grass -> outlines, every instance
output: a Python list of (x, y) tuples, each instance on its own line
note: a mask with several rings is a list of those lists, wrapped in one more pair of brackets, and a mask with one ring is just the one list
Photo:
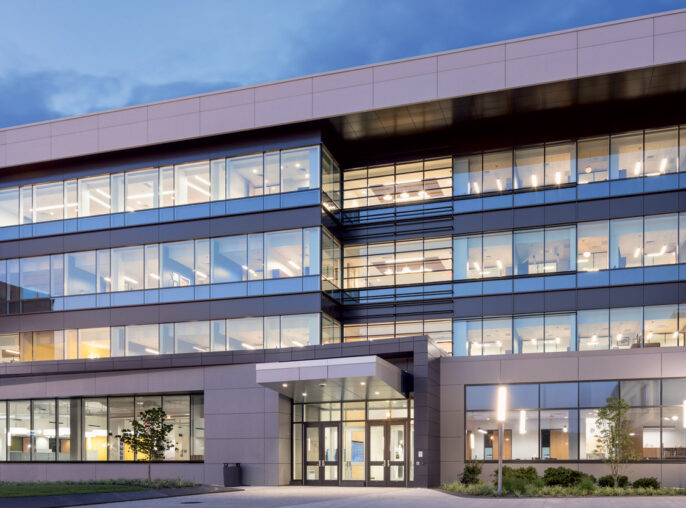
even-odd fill
[[(611, 497), (622, 496), (686, 496), (686, 489), (662, 487), (658, 489), (638, 488), (600, 487), (593, 485), (567, 487), (555, 486), (544, 486), (528, 484), (521, 490), (508, 491), (504, 487), (502, 495), (518, 497), (572, 497), (595, 496)], [(468, 495), (494, 497), (496, 496), (496, 487), (490, 483), (481, 483), (469, 485), (465, 485), (458, 482), (443, 484), (442, 489), (446, 491)]]
[(178, 479), (157, 479), (148, 484), (147, 480), (131, 479), (90, 481), (76, 482), (71, 481), (55, 482), (0, 482), (0, 498), (81, 494), (141, 491), (150, 488), (154, 489), (187, 487), (198, 486), (199, 484)]

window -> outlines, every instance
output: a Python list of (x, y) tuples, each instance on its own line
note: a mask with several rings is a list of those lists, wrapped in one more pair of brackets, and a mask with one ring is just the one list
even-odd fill
[(545, 325), (544, 352), (572, 351), (577, 349), (575, 343), (576, 335), (576, 318), (575, 314), (553, 314), (545, 316)]
[(496, 318), (494, 319), (488, 319), (483, 321), (483, 326), (482, 355), (491, 355), (512, 354), (512, 318)]
[(8, 460), (14, 462), (31, 460), (31, 402), (27, 400), (20, 400), (16, 401), (8, 401), (9, 419), (8, 425), (9, 429), (7, 441), (9, 449)]
[(319, 187), (319, 147), (310, 147), (310, 148), (291, 150), (285, 150), (281, 152), (281, 167), (282, 173), (281, 192), (288, 192), (311, 189)]
[(20, 360), (20, 356), (19, 333), (12, 333), (10, 334), (0, 334), (0, 362), (5, 363)]
[(462, 195), (479, 194), (482, 188), (482, 155), (478, 154), (470, 156), (454, 158), (453, 167), (453, 187), (455, 195)]
[(562, 143), (548, 144), (545, 145), (545, 184), (557, 186), (576, 182), (575, 143)]
[(264, 194), (269, 195), (282, 192), (280, 185), (280, 156), (279, 152), (264, 153)]
[(58, 416), (57, 421), (57, 461), (77, 461), (81, 460), (81, 438), (80, 434), (81, 422), (81, 399), (57, 399)]
[(292, 230), (290, 231), (284, 231), (265, 233), (266, 279), (273, 279), (285, 277), (293, 277), (302, 275), (302, 230)]
[(677, 263), (678, 225), (678, 217), (675, 213), (666, 215), (650, 216), (644, 218), (644, 266), (671, 264)]
[(644, 308), (644, 347), (661, 346), (677, 346), (684, 340), (680, 340), (678, 322), (678, 305), (663, 305), (659, 306), (650, 306)]
[(33, 442), (31, 448), (32, 453), (31, 460), (38, 461), (56, 461), (55, 451), (55, 430), (56, 408), (54, 399), (47, 400), (34, 400), (32, 403), (32, 409), (33, 415), (32, 426)]
[(543, 408), (574, 408), (578, 406), (578, 383), (546, 383), (540, 385), (540, 406)]
[(616, 308), (610, 309), (610, 321), (611, 349), (618, 349), (642, 347), (642, 333), (643, 329), (642, 316), (642, 307), (634, 307), (632, 308)]
[(212, 280), (213, 283), (233, 282), (244, 281), (248, 279), (247, 253), (247, 235), (219, 238), (211, 238)]
[(208, 161), (199, 162), (179, 165), (175, 165), (175, 206), (206, 202), (210, 200), (210, 186), (209, 163)]
[(529, 316), (525, 317), (518, 317), (514, 319), (515, 353), (530, 353), (543, 352), (545, 348), (544, 343), (544, 320), (543, 316)]
[(640, 267), (641, 265), (643, 246), (643, 218), (618, 219), (610, 221), (610, 268), (619, 268)]
[(547, 271), (544, 259), (544, 230), (536, 230), (534, 231), (517, 231), (514, 235), (514, 275), (539, 274)]
[(125, 327), (126, 353), (127, 356), (151, 355), (159, 354), (159, 326), (155, 324), (151, 325), (129, 325)]
[(263, 191), (263, 155), (260, 154), (243, 157), (239, 157), (227, 159), (228, 183), (228, 195), (229, 199), (235, 199), (262, 195)]
[(56, 220), (62, 220), (64, 217), (64, 186), (62, 181), (55, 183), (42, 184), (33, 186), (34, 192), (34, 222), (40, 222)]
[[(628, 411), (627, 416), (631, 422), (631, 429), (630, 436), (632, 445), (637, 456), (643, 459), (660, 459), (660, 449), (661, 445), (660, 430), (661, 425), (660, 414), (660, 408), (641, 408), (633, 407)], [(666, 420), (664, 426), (667, 427)]]
[(194, 270), (195, 266), (194, 253), (194, 241), (160, 244), (161, 258), (161, 270), (162, 274), (161, 287), (181, 287), (190, 286), (195, 283)]
[(187, 461), (191, 459), (191, 419), (190, 396), (186, 395), (165, 395), (162, 399), (162, 405), (168, 419), (168, 423), (173, 426), (169, 438), (174, 448), (164, 451), (164, 460), (178, 460)]
[(112, 291), (128, 291), (144, 289), (144, 246), (136, 246), (138, 247), (116, 248), (111, 250), (111, 269)]
[(238, 319), (231, 319), (227, 320), (227, 330), (229, 350), (251, 350), (263, 348), (263, 318), (240, 318)]
[(576, 228), (573, 226), (553, 228), (546, 228), (545, 233), (545, 271), (550, 272), (571, 271), (576, 270)]
[(483, 270), (482, 274), (483, 278), (492, 277), (512, 276), (512, 233), (503, 233), (487, 234), (483, 236), (483, 260), (482, 264)]
[(107, 418), (107, 398), (91, 398), (89, 399), (83, 399), (83, 419), (84, 431), (83, 433), (85, 454), (83, 458), (87, 461), (105, 461), (108, 457), (107, 448), (108, 441)]
[(62, 330), (55, 331), (45, 331), (33, 332), (33, 361), (45, 361), (60, 360), (65, 358), (64, 353), (64, 339)]
[(281, 334), (280, 347), (303, 347), (307, 345), (316, 345), (320, 343), (319, 334), (320, 327), (319, 318), (319, 314), (303, 314), (301, 315), (281, 316)]
[(581, 310), (577, 312), (578, 346), (580, 351), (587, 350), (608, 350), (610, 346), (609, 309), (600, 309), (598, 310)]
[(0, 190), (0, 227), (4, 227), (16, 225), (19, 223), (19, 189), (15, 187), (15, 188), (4, 189)]
[(613, 397), (619, 397), (619, 383), (616, 381), (604, 381), (600, 382), (583, 382), (579, 383), (579, 407), (601, 407), (605, 405), (608, 398)]
[(577, 226), (578, 248), (577, 270), (591, 272), (608, 269), (609, 255), (609, 221), (599, 221), (597, 222), (579, 223)]
[(609, 168), (609, 137), (600, 137), (596, 138), (580, 139), (577, 144), (578, 150), (578, 183), (583, 184), (608, 180)]
[(660, 405), (660, 380), (626, 380), (620, 381), (620, 392), (621, 398), (627, 402), (631, 406), (655, 406)]
[(110, 179), (109, 175), (79, 179), (78, 183), (79, 201), (79, 216), (84, 217), (111, 213), (111, 208)]
[(322, 261), (322, 272), (323, 290), (341, 289), (342, 285), (342, 265), (341, 261), (342, 253), (342, 248), (340, 242), (330, 233), (326, 229), (322, 229), (322, 247), (321, 251)]
[(573, 409), (559, 409), (555, 410), (545, 410), (540, 412), (540, 434), (541, 460), (572, 460), (577, 459), (578, 455), (577, 450), (578, 426), (578, 412)]
[(535, 188), (544, 184), (544, 151), (543, 147), (536, 147), (534, 148), (528, 148), (516, 149), (514, 153), (515, 161), (515, 177), (514, 188), (518, 189), (531, 187)]
[(302, 276), (308, 276), (318, 274), (320, 273), (320, 228), (307, 228), (303, 230), (303, 265)]
[(500, 192), (513, 189), (512, 172), (512, 159), (513, 155), (511, 150), (506, 151), (483, 153), (483, 190), (476, 188), (474, 193), (487, 192)]
[(86, 252), (65, 253), (65, 277), (66, 281), (65, 288), (65, 295), (91, 294), (96, 292), (96, 278), (95, 274), (96, 270), (96, 260), (95, 251), (84, 251)]
[(134, 397), (111, 397), (108, 402), (109, 410), (108, 419), (109, 417), (109, 461), (130, 461), (135, 460), (135, 456), (129, 445), (125, 445), (117, 436), (122, 434), (124, 429), (131, 429), (131, 422), (134, 418)]
[(42, 257), (24, 258), (20, 259), (20, 273), (21, 299), (49, 298), (50, 294), (50, 256), (43, 256)]
[(628, 178), (639, 177), (643, 175), (643, 132), (632, 133), (617, 135), (611, 137), (611, 148), (610, 167), (611, 179), (624, 179)]
[(78, 331), (79, 349), (79, 358), (104, 358), (110, 356), (110, 335), (109, 328), (92, 328), (90, 329), (81, 329)]
[(158, 207), (159, 185), (159, 177), (157, 168), (139, 171), (129, 172), (125, 174), (126, 195), (125, 205), (126, 211), (131, 212), (139, 210), (156, 208)]
[(175, 353), (182, 353), (205, 352), (210, 351), (210, 344), (209, 321), (194, 322), (176, 323), (174, 328), (176, 346)]
[(481, 267), (482, 261), (482, 235), (475, 236), (457, 237), (454, 240), (455, 280), (468, 279), (481, 279), (483, 272)]
[(678, 170), (678, 128), (674, 128), (649, 130), (645, 130), (645, 176), (657, 176), (662, 174), (673, 173)]

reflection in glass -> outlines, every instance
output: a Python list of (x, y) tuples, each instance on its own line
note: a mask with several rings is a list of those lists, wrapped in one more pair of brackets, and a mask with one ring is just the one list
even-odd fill
[(545, 184), (557, 186), (576, 182), (575, 143), (558, 143), (554, 144), (545, 144)]
[(659, 306), (648, 306), (644, 308), (644, 347), (677, 346), (681, 343), (678, 328), (678, 305), (663, 305)]
[(109, 175), (79, 179), (78, 183), (79, 201), (79, 216), (84, 217), (111, 213), (111, 208), (110, 179)]
[(157, 208), (159, 192), (158, 190), (159, 180), (158, 169), (153, 169), (130, 172), (125, 173), (126, 197), (126, 211), (131, 212), (139, 210)]
[(673, 128), (648, 130), (645, 131), (645, 176), (657, 176), (662, 174), (673, 173), (677, 171), (678, 165), (678, 129), (674, 126)]
[(577, 312), (578, 347), (580, 351), (589, 350), (608, 350), (610, 345), (609, 309), (599, 309), (597, 310), (581, 310)]
[(641, 347), (643, 326), (642, 319), (643, 307), (630, 307), (628, 308), (616, 308), (610, 309), (610, 321), (611, 349), (617, 349), (632, 348)]
[(577, 270), (591, 272), (608, 269), (609, 255), (609, 221), (599, 221), (597, 222), (579, 223), (577, 227), (578, 249)]
[(91, 294), (96, 292), (95, 276), (96, 262), (95, 251), (84, 251), (86, 252), (65, 253), (65, 295)]
[(515, 161), (515, 175), (514, 188), (517, 189), (530, 187), (535, 188), (544, 184), (544, 151), (543, 147), (535, 147), (537, 148), (516, 149), (514, 153)]
[(611, 179), (623, 179), (643, 176), (643, 132), (611, 136), (611, 150), (610, 165)]
[(511, 190), (513, 185), (512, 178), (512, 167), (513, 163), (512, 158), (513, 157), (512, 150), (498, 152), (486, 153), (483, 154), (483, 191), (477, 188), (475, 193), (486, 192), (501, 192), (507, 190)]
[(34, 192), (34, 222), (41, 222), (55, 220), (62, 220), (64, 217), (64, 189), (63, 182), (41, 184), (33, 186)]
[(183, 287), (193, 285), (195, 281), (194, 274), (194, 241), (186, 241), (184, 242), (168, 243), (160, 245), (161, 264), (161, 273), (162, 271), (161, 284), (162, 287)]
[(211, 196), (210, 189), (209, 161), (198, 162), (178, 165), (175, 166), (175, 206), (205, 202), (209, 201)]
[(640, 267), (642, 263), (643, 241), (643, 219), (640, 217), (637, 218), (621, 219), (615, 219), (610, 222), (610, 268), (619, 268)]
[(550, 270), (546, 270), (546, 265), (544, 259), (544, 230), (536, 230), (532, 231), (517, 231), (514, 235), (514, 275), (539, 274)]
[(675, 264), (677, 260), (678, 228), (678, 217), (674, 214), (644, 217), (644, 266), (671, 264)]
[(578, 148), (578, 183), (583, 184), (608, 180), (609, 158), (609, 137), (600, 137), (598, 138), (580, 139), (577, 144)]

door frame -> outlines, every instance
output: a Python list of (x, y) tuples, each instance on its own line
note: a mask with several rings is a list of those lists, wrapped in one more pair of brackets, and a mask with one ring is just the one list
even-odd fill
[[(384, 486), (407, 487), (409, 484), (409, 465), (408, 461), (409, 443), (409, 419), (391, 419), (387, 420), (368, 420), (366, 423), (366, 451), (367, 457), (366, 472), (367, 486)], [(405, 440), (404, 447), (404, 456), (402, 461), (396, 461), (391, 458), (390, 442), (390, 430), (392, 425), (402, 425), (404, 429)], [(370, 429), (374, 426), (378, 426), (383, 427), (384, 450), (383, 453), (384, 458), (381, 465), (378, 461), (371, 461), (371, 433)], [(384, 480), (371, 482), (370, 477), (370, 468), (373, 466), (383, 466), (384, 470)], [(390, 481), (390, 470), (392, 465), (403, 465), (403, 481)]]
[[(329, 485), (339, 485), (341, 472), (341, 422), (330, 422), (303, 422), (302, 429), (303, 434), (302, 439), (303, 446), (301, 451), (303, 472), (302, 471), (303, 485), (318, 485), (322, 486)], [(317, 428), (319, 440), (319, 460), (315, 461), (307, 461), (307, 428)], [(325, 455), (325, 428), (331, 428), (335, 427), (337, 440), (336, 457), (336, 461), (328, 461), (323, 458)], [(325, 467), (335, 466), (337, 473), (335, 480), (325, 480)], [(308, 480), (307, 475), (307, 470), (308, 466), (314, 466), (319, 468), (317, 480)]]

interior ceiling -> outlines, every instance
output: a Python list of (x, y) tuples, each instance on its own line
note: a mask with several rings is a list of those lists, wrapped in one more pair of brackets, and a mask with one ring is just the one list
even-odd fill
[(492, 118), (603, 103), (625, 101), (677, 93), (686, 91), (686, 62), (675, 64), (520, 88), (503, 90), (495, 92), (352, 114), (330, 119), (331, 124), (344, 141), (374, 138), (385, 138), (420, 134), (449, 128), (464, 123)]

